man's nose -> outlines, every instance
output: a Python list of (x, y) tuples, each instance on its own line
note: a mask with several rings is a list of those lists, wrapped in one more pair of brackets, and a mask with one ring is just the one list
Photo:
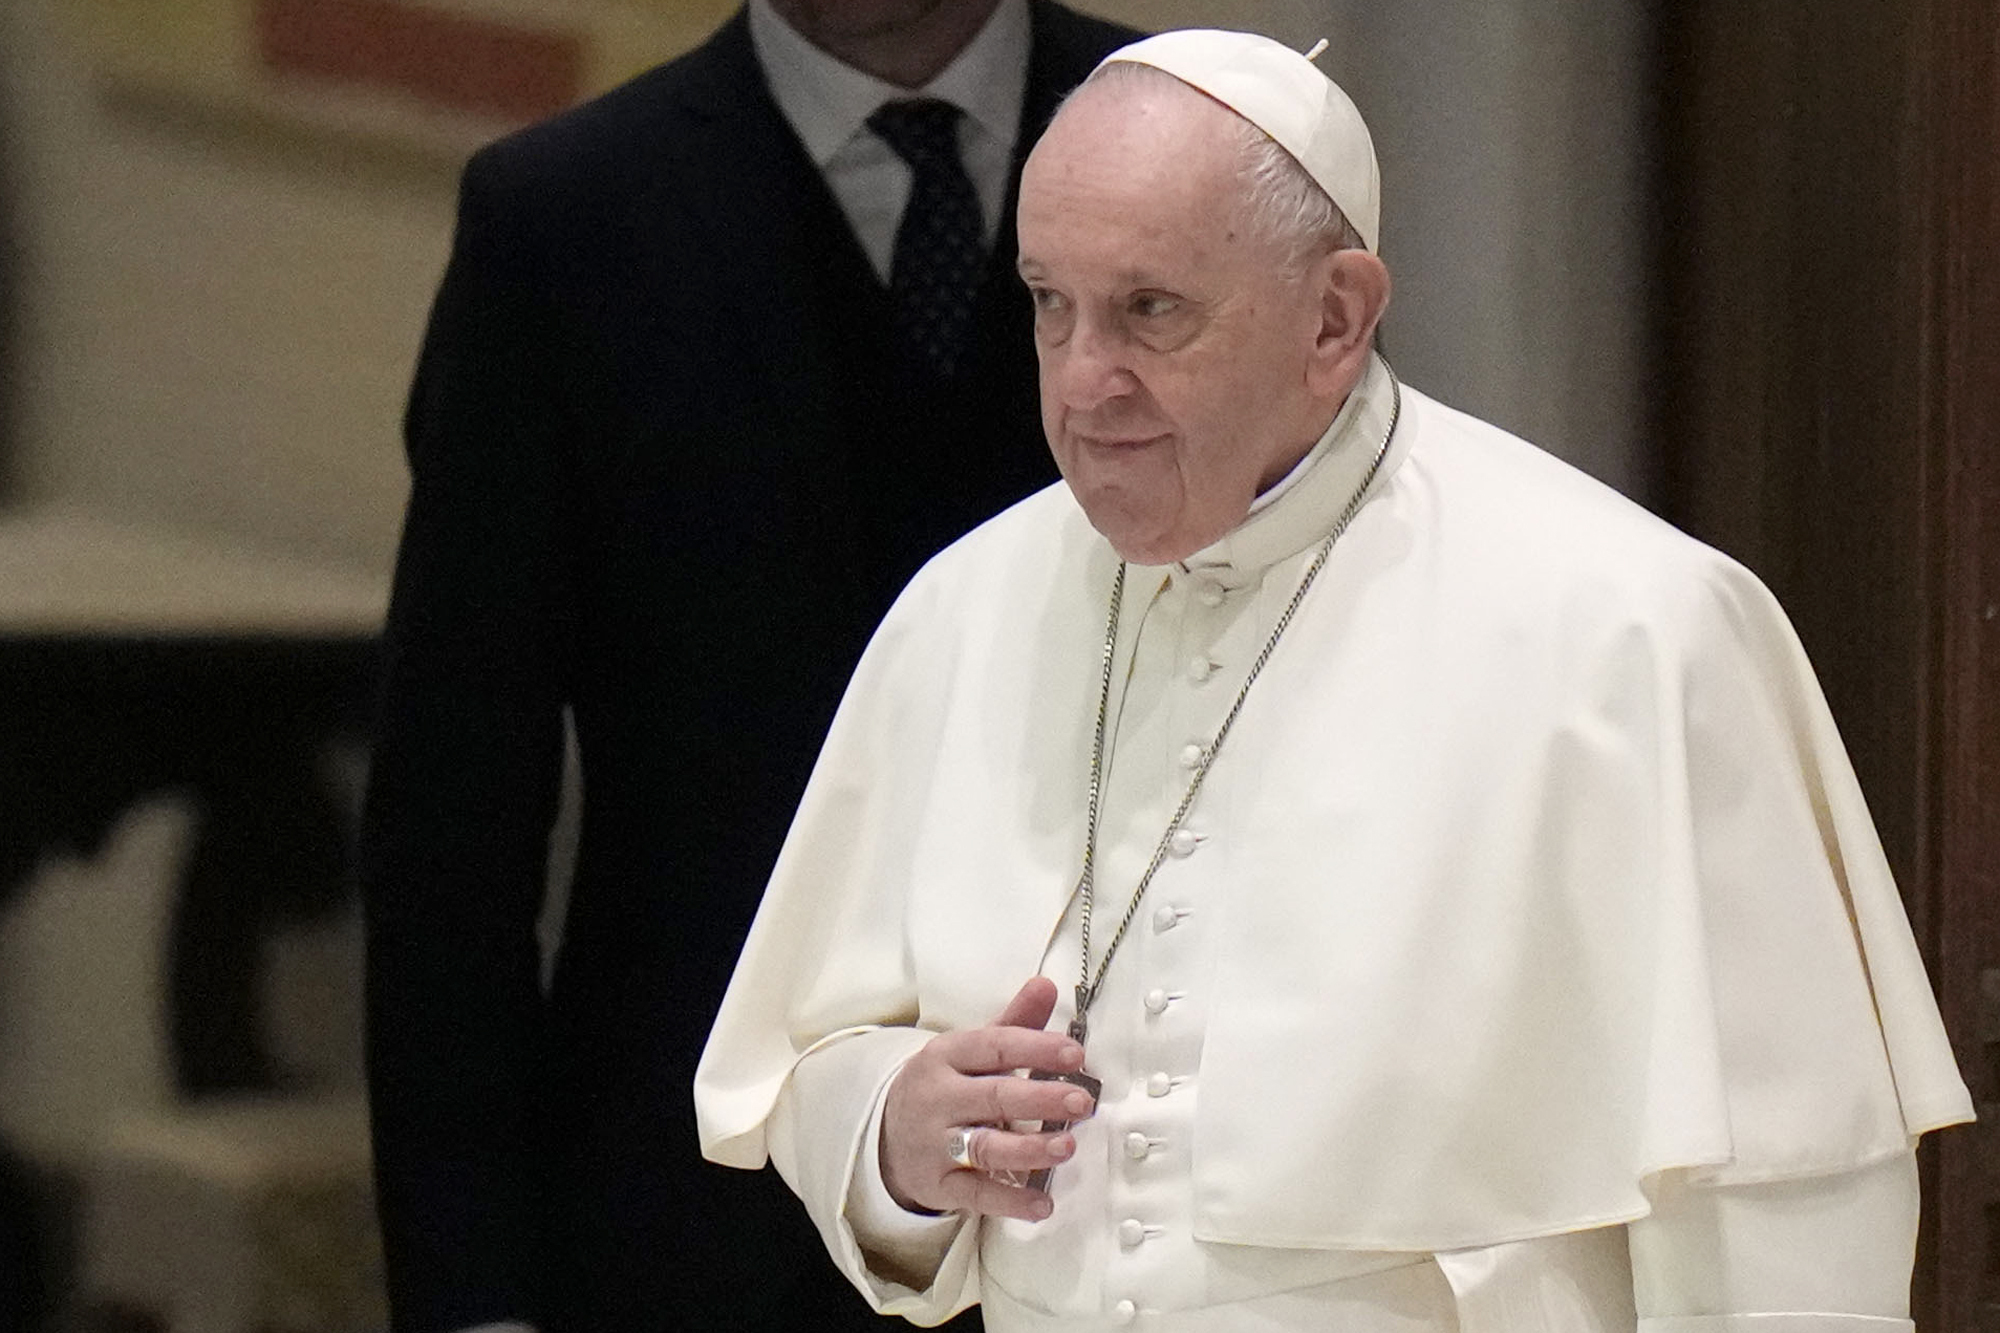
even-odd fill
[(1073, 411), (1088, 411), (1130, 392), (1136, 382), (1115, 338), (1087, 321), (1080, 321), (1058, 353), (1055, 388), (1063, 404)]

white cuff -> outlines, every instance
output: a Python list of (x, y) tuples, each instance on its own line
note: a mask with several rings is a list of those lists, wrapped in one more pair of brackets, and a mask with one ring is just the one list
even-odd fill
[[(772, 1160), (806, 1205), (829, 1250), (854, 1285), (880, 1313), (901, 1316), (921, 1326), (939, 1323), (977, 1300), (976, 1254), (979, 1229), (958, 1213), (935, 1221), (953, 1233), (940, 1261), (932, 1263), (924, 1252), (911, 1255), (911, 1274), (925, 1284), (919, 1288), (888, 1274), (899, 1266), (898, 1225), (889, 1227), (871, 1258), (877, 1239), (857, 1229), (849, 1207), (858, 1186), (881, 1189), (879, 1166), (862, 1171), (868, 1147), (879, 1139), (880, 1113), (887, 1089), (908, 1059), (936, 1035), (922, 1029), (894, 1026), (854, 1031), (817, 1043), (797, 1061), (771, 1112), (767, 1128)], [(932, 1219), (917, 1218), (919, 1226), (930, 1226)]]
[(897, 1274), (935, 1274), (965, 1219), (960, 1213), (926, 1214), (907, 1211), (890, 1195), (882, 1178), (880, 1139), (888, 1087), (894, 1075), (882, 1085), (861, 1141), (856, 1169), (850, 1183), (844, 1213), (857, 1241), (871, 1260), (871, 1270), (882, 1266)]

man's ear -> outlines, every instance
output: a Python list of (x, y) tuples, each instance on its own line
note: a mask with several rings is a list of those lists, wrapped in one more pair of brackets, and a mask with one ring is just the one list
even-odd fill
[(1341, 249), (1320, 257), (1312, 274), (1321, 293), (1320, 319), (1309, 372), (1313, 388), (1320, 393), (1343, 395), (1361, 378), (1377, 327), (1391, 300), (1391, 283), (1388, 270), (1378, 256), (1361, 249)]

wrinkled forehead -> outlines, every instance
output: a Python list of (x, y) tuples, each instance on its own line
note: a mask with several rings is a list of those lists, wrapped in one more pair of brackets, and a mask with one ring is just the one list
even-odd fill
[(1228, 285), (1241, 265), (1258, 261), (1247, 244), (1249, 196), (1240, 147), (1244, 133), (1230, 113), (1192, 90), (1115, 84), (1074, 97), (1032, 156), (1022, 176), (1018, 215), (1019, 267), (1025, 277), (1112, 287), (1164, 284), (1179, 288)]
[(1205, 139), (1239, 141), (1247, 135), (1263, 133), (1229, 106), (1170, 73), (1151, 66), (1127, 62), (1103, 64), (1061, 102), (1041, 142), (1080, 135), (1119, 134), (1135, 140), (1158, 137), (1157, 149), (1170, 155), (1177, 149)]

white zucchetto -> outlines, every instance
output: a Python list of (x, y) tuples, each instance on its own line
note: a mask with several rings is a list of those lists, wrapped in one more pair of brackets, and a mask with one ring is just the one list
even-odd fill
[(1379, 250), (1379, 170), (1368, 129), (1352, 100), (1303, 55), (1261, 34), (1189, 28), (1161, 33), (1121, 48), (1103, 61), (1144, 64), (1164, 71), (1233, 110), (1285, 149), (1338, 206), (1371, 253)]

